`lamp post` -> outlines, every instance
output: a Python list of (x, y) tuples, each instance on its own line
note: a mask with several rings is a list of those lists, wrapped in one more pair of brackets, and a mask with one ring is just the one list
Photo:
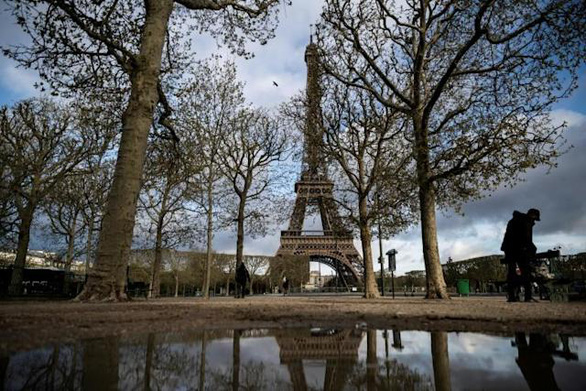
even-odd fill
[[(396, 259), (395, 257), (398, 252), (398, 251), (394, 249), (390, 249), (386, 254), (388, 258), (389, 264), (389, 269), (391, 272), (391, 283), (392, 295), (393, 299), (395, 298), (394, 277), (394, 272), (396, 269)], [(382, 262), (382, 255), (381, 257), (381, 262)], [(382, 267), (382, 263), (381, 263), (381, 267)]]

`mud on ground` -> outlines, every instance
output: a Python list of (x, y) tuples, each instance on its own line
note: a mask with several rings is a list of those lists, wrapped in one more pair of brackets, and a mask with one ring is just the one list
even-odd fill
[(446, 301), (428, 300), (418, 297), (381, 298), (374, 300), (345, 296), (286, 297), (269, 295), (248, 297), (244, 299), (217, 297), (206, 301), (201, 298), (165, 298), (152, 300), (135, 300), (123, 303), (76, 303), (68, 301), (0, 301), (0, 352), (23, 350), (58, 342), (69, 342), (79, 339), (158, 332), (185, 331), (192, 329), (236, 329), (259, 328), (319, 327), (352, 328), (358, 326), (382, 329), (468, 331), (510, 334), (515, 331), (564, 333), (576, 336), (586, 335), (586, 302), (552, 303), (547, 301), (536, 303), (505, 303), (503, 297), (462, 297)]

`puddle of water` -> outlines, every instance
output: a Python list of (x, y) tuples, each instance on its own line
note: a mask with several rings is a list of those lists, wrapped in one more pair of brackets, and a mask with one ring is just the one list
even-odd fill
[(33, 389), (144, 390), (354, 390), (517, 390), (586, 390), (586, 339), (557, 334), (550, 335), (518, 333), (508, 336), (489, 335), (476, 333), (458, 333), (360, 329), (342, 330), (315, 329), (238, 330), (215, 330), (92, 339), (0, 356), (0, 372), (5, 390)]

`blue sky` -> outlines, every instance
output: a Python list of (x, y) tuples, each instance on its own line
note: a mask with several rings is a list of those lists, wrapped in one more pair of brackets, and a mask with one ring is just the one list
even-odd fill
[[(511, 189), (497, 189), (491, 197), (465, 205), (463, 217), (449, 211), (438, 214), (439, 243), (442, 262), (449, 256), (456, 260), (477, 256), (498, 253), (505, 226), (514, 208), (523, 211), (535, 207), (542, 211), (542, 221), (534, 227), (534, 241), (540, 251), (560, 245), (563, 253), (568, 254), (586, 251), (586, 241), (584, 235), (586, 231), (586, 153), (586, 67), (582, 67), (580, 75), (579, 87), (570, 98), (556, 105), (553, 116), (556, 121), (567, 121), (569, 126), (566, 136), (574, 148), (559, 159), (559, 167), (547, 175), (541, 168), (526, 174), (527, 181)], [(306, 71), (303, 55), (309, 36), (309, 25), (318, 18), (322, 2), (314, 0), (295, 0), (293, 6), (282, 10), (281, 23), (274, 39), (264, 46), (250, 46), (256, 55), (252, 60), (234, 58), (238, 66), (239, 77), (246, 82), (245, 92), (247, 99), (257, 105), (273, 107), (287, 100), (305, 86)], [(21, 99), (39, 95), (32, 85), (39, 78), (33, 71), (17, 68), (13, 62), (0, 56), (0, 104), (12, 104)], [(384, 243), (384, 252), (393, 247), (398, 250), (397, 265), (399, 273), (423, 268), (422, 254), (419, 227), (414, 228)], [(15, 25), (10, 15), (0, 10), (0, 46), (21, 42), (26, 38)], [(245, 240), (245, 253), (271, 255), (276, 252), (279, 242), (278, 233), (261, 238)], [(214, 245), (218, 252), (235, 252), (235, 234), (227, 232), (217, 234)], [(217, 47), (212, 40), (198, 38), (196, 48), (199, 56), (204, 57), (217, 51)], [(378, 244), (372, 247), (378, 257)], [(275, 88), (273, 81), (277, 82), (279, 86)], [(224, 51), (225, 57), (232, 57)]]

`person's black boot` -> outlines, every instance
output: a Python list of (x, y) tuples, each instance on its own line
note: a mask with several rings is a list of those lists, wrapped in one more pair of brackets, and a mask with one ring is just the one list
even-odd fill
[(507, 296), (507, 302), (519, 302), (519, 300), (516, 294), (515, 290), (509, 290)]

